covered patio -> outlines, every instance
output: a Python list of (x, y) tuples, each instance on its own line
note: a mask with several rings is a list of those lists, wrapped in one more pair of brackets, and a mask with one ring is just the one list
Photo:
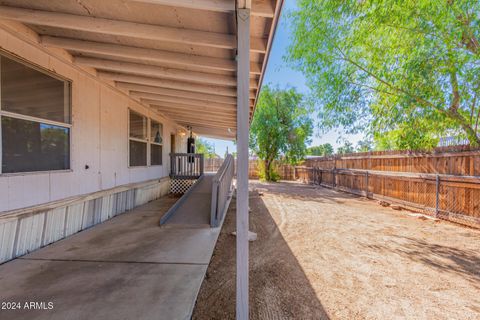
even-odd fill
[[(190, 319), (199, 289), (205, 275), (220, 229), (191, 223), (183, 224), (172, 224), (159, 228), (158, 223), (160, 217), (175, 202), (177, 198), (161, 198), (75, 235), (0, 266), (0, 281), (2, 285), (0, 301), (21, 302), (21, 307), (13, 310), (0, 310), (1, 319)], [(24, 302), (37, 302), (42, 303), (41, 307), (24, 308)], [(47, 303), (52, 303), (50, 310)]]
[[(152, 0), (64, 1), (0, 0), (1, 123), (2, 131), (0, 185), (0, 270), (2, 282), (2, 301), (55, 302), (52, 310), (19, 310), (1, 314), (13, 319), (21, 315), (33, 319), (118, 319), (180, 319), (189, 318), (232, 194), (233, 158), (229, 155), (217, 175), (195, 177), (197, 183), (179, 201), (166, 197), (175, 181), (174, 155), (184, 154), (187, 160), (196, 158), (193, 138), (200, 136), (237, 141), (236, 186), (238, 227), (237, 318), (248, 319), (248, 134), (282, 6), (283, 0), (236, 1), (232, 0)], [(34, 134), (21, 134), (23, 122)]]

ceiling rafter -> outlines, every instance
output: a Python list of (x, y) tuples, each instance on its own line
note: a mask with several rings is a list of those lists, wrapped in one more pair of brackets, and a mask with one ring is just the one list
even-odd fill
[[(106, 55), (112, 57), (134, 59), (139, 61), (172, 64), (187, 66), (194, 66), (214, 71), (218, 70), (236, 72), (236, 61), (234, 60), (180, 53), (154, 49), (90, 41), (60, 37), (46, 36), (41, 36), (41, 43), (46, 46), (55, 47), (86, 54), (97, 54)], [(261, 64), (252, 61), (250, 65), (250, 74), (261, 74)]]
[[(98, 33), (122, 36), (128, 36), (143, 39), (157, 40), (228, 49), (236, 49), (236, 37), (230, 34), (210, 32), (146, 24), (86, 16), (55, 12), (4, 6), (0, 6), (0, 18), (32, 24)], [(251, 38), (251, 51), (255, 52), (266, 53), (267, 39), (260, 38)]]

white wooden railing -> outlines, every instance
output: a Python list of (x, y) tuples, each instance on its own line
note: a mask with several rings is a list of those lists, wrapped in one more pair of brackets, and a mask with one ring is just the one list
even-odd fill
[(170, 164), (170, 176), (173, 178), (198, 178), (204, 174), (204, 155), (195, 153), (173, 153), (169, 155), (171, 159)]
[(212, 187), (211, 214), (211, 219), (210, 223), (212, 227), (217, 227), (222, 220), (226, 210), (228, 202), (232, 192), (232, 182), (234, 175), (234, 159), (232, 155), (228, 154), (223, 163), (216, 174), (213, 180)]

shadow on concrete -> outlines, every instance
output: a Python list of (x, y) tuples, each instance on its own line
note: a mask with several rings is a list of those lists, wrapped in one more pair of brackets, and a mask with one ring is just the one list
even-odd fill
[[(250, 230), (257, 233), (258, 239), (250, 244), (250, 319), (330, 319), (318, 298), (303, 270), (277, 226), (270, 212), (257, 192), (250, 192), (250, 206), (252, 210), (250, 217)], [(193, 314), (193, 319), (235, 319), (235, 261), (236, 238), (231, 234), (235, 229), (235, 200), (232, 200), (224, 225), (207, 272), (207, 276), (202, 285)]]
[[(215, 228), (193, 228), (188, 226), (158, 227), (159, 218), (172, 206), (176, 198), (164, 197), (139, 207), (102, 223), (0, 266), (0, 301), (20, 302), (23, 308), (14, 310), (0, 310), (0, 319), (70, 320), (91, 319), (100, 320), (123, 319), (189, 319), (215, 245), (219, 230)], [(42, 309), (42, 304), (36, 308), (24, 308), (24, 304), (30, 302), (52, 304), (52, 309)]]

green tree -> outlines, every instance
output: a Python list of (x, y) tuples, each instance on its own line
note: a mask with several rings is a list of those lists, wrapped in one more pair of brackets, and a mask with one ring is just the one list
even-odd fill
[(374, 134), (375, 145), (377, 150), (420, 150), (424, 149), (427, 150), (435, 148), (438, 145), (439, 139), (435, 133), (435, 124), (428, 120), (419, 118), (409, 123), (400, 123), (396, 129), (386, 132)]
[(368, 152), (373, 150), (373, 143), (370, 138), (365, 138), (365, 139), (358, 141), (356, 149), (357, 152)]
[(278, 88), (271, 88), (268, 86), (263, 86), (260, 94), (250, 132), (250, 147), (254, 152), (263, 162), (262, 168), (264, 178), (269, 181), (274, 179), (274, 161), (279, 160), (281, 156), (285, 162), (292, 164), (298, 163), (306, 154), (306, 144), (310, 142), (310, 138), (313, 132), (313, 123), (309, 115), (310, 111), (301, 94), (297, 93), (293, 88), (283, 90)]
[(326, 156), (333, 155), (334, 151), (333, 147), (330, 143), (326, 143), (318, 146), (309, 147), (307, 150), (307, 154), (309, 155), (320, 156)]
[(204, 158), (216, 158), (217, 156), (215, 152), (215, 149), (213, 144), (203, 139), (199, 138), (198, 137), (195, 141), (195, 149), (196, 153), (199, 153), (204, 154)]
[(388, 132), (400, 139), (407, 137), (417, 119), (424, 121), (422, 129), (417, 132), (426, 144), (415, 144), (421, 148), (431, 146), (434, 138), (444, 135), (447, 130), (460, 131), (474, 145), (479, 145), (480, 89), (480, 0), (343, 0), (299, 0), (299, 10), (290, 14), (294, 35), (287, 59), (306, 75), (310, 87), (320, 106), (319, 117), (321, 126), (325, 129), (342, 126), (352, 133), (366, 129), (378, 137)]
[(345, 141), (344, 145), (340, 147), (337, 148), (337, 154), (346, 154), (355, 152), (355, 150), (352, 143), (348, 141)]

